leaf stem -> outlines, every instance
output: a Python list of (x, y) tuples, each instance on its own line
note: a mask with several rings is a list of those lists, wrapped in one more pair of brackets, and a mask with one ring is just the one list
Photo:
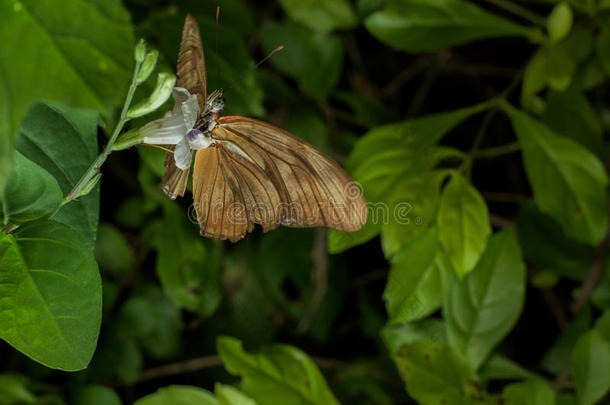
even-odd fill
[(485, 1), (505, 10), (510, 12), (534, 24), (543, 28), (546, 28), (546, 19), (543, 17), (531, 11), (524, 7), (514, 3), (508, 0), (485, 0)]
[(519, 142), (513, 142), (504, 145), (478, 150), (473, 151), (472, 156), (474, 159), (481, 158), (492, 158), (506, 154), (508, 154), (520, 150), (520, 146)]
[(99, 172), (101, 167), (106, 160), (110, 153), (112, 153), (112, 147), (126, 122), (129, 121), (127, 114), (137, 86), (137, 77), (141, 66), (141, 62), (136, 62), (134, 71), (129, 89), (120, 115), (120, 119), (115, 128), (108, 142), (102, 152), (90, 166), (74, 187), (64, 198), (59, 208), (78, 197), (80, 193)]

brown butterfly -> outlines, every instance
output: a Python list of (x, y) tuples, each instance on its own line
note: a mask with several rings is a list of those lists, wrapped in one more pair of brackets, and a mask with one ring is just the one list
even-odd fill
[[(187, 15), (183, 30), (177, 70), (179, 86), (198, 98), (199, 115), (187, 138), (201, 146), (196, 148), (193, 178), (193, 192), (194, 206), (202, 235), (223, 240), (237, 241), (253, 230), (255, 224), (260, 224), (265, 232), (282, 225), (293, 227), (307, 227), (324, 226), (347, 231), (356, 231), (364, 225), (367, 219), (367, 206), (360, 190), (337, 163), (316, 148), (281, 129), (261, 121), (239, 116), (220, 116), (224, 107), (223, 90), (216, 90), (208, 95), (204, 54), (198, 24), (193, 16)], [(172, 199), (183, 195), (187, 185), (190, 166), (190, 156), (184, 170), (176, 166), (178, 148), (174, 153), (167, 153), (163, 178), (163, 191)]]

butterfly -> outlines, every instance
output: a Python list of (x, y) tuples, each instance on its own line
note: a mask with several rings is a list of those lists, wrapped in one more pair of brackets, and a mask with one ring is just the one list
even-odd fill
[[(312, 227), (323, 226), (346, 231), (358, 231), (367, 221), (366, 201), (360, 189), (337, 163), (318, 149), (284, 130), (259, 120), (240, 116), (221, 116), (225, 103), (222, 89), (207, 93), (206, 63), (198, 23), (193, 16), (187, 15), (183, 30), (177, 66), (178, 85), (192, 95), (196, 94), (200, 114), (189, 135), (203, 137), (206, 146), (195, 151), (193, 173), (193, 198), (196, 215), (202, 236), (235, 242), (241, 239), (259, 223), (265, 233), (281, 225), (292, 227)], [(178, 167), (173, 153), (168, 152), (165, 161), (166, 169), (162, 178), (164, 192), (172, 199), (184, 195), (188, 180), (190, 164), (184, 170)], [(192, 157), (193, 151), (187, 148)]]

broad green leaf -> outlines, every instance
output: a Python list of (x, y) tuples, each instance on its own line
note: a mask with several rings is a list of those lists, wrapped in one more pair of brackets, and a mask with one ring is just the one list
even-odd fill
[(75, 405), (121, 405), (122, 401), (116, 392), (111, 388), (101, 385), (87, 385), (78, 391), (75, 401)]
[(593, 294), (591, 298), (592, 303), (598, 308), (606, 310), (610, 309), (610, 261), (606, 261), (603, 268), (603, 274), (601, 279), (599, 283), (595, 289)]
[(0, 51), (0, 84), (0, 191), (4, 188), (9, 171), (18, 128), (27, 109), (36, 101), (44, 98), (77, 107), (87, 107), (103, 113), (106, 118), (110, 117), (114, 109), (120, 105), (129, 81), (133, 63), (133, 36), (129, 16), (119, 0), (99, 1), (73, 0), (16, 0), (0, 2), (0, 36), (7, 41)]
[(284, 45), (285, 49), (272, 57), (270, 62), (281, 71), (297, 80), (301, 89), (319, 98), (325, 98), (337, 84), (339, 79), (343, 62), (344, 49), (341, 40), (336, 36), (328, 34), (313, 32), (302, 26), (290, 21), (279, 22), (272, 21), (263, 25), (260, 35), (263, 47), (267, 53), (280, 45)]
[(597, 55), (600, 62), (606, 73), (606, 75), (610, 75), (610, 24), (606, 23), (602, 28), (597, 37), (596, 46)]
[(481, 396), (478, 378), (468, 364), (458, 354), (447, 347), (437, 343), (423, 342), (414, 342), (402, 346), (396, 355), (395, 359), (409, 395), (422, 404), (465, 405), (474, 403), (473, 399)]
[(606, 187), (608, 180), (604, 167), (597, 157), (572, 140), (559, 136), (545, 125), (507, 104), (505, 107), (521, 145), (526, 171), (533, 190), (535, 200), (540, 210), (552, 216), (562, 227), (566, 235), (580, 241), (591, 244), (596, 244), (603, 238), (608, 224)]
[(604, 339), (610, 343), (610, 310), (605, 310), (601, 316), (597, 319), (595, 324), (595, 328)]
[(602, 148), (602, 127), (599, 116), (582, 91), (578, 86), (573, 85), (563, 92), (550, 91), (547, 95), (547, 107), (544, 113), (543, 118), (547, 125), (558, 134), (570, 138), (584, 146), (595, 154), (599, 154)]
[(0, 214), (4, 225), (10, 224), (19, 224), (49, 215), (57, 209), (62, 201), (63, 195), (55, 178), (45, 170), (18, 152), (15, 151), (16, 155), (9, 180), (0, 203), (2, 210)]
[(566, 329), (560, 334), (551, 347), (545, 354), (541, 362), (541, 366), (550, 373), (557, 375), (570, 372), (570, 367), (571, 357), (575, 346), (580, 336), (588, 330), (591, 326), (591, 310), (585, 310), (576, 315), (571, 321)]
[(218, 398), (220, 405), (256, 405), (256, 402), (250, 398), (234, 387), (217, 383), (215, 386), (215, 393)]
[(140, 399), (135, 402), (134, 405), (166, 405), (170, 404), (175, 405), (220, 405), (219, 401), (209, 391), (193, 386), (187, 386), (174, 385), (161, 388), (156, 392)]
[(439, 308), (442, 300), (442, 287), (443, 269), (438, 263), (440, 259), (440, 246), (436, 229), (432, 228), (417, 236), (391, 259), (392, 265), (383, 297), (386, 304), (389, 325), (394, 325), (423, 318)]
[(101, 223), (98, 229), (98, 233), (94, 252), (96, 260), (103, 271), (116, 275), (127, 272), (131, 269), (133, 258), (133, 253), (127, 241), (123, 235), (118, 229), (111, 225), (106, 223)]
[(289, 16), (293, 19), (307, 26), (314, 31), (326, 32), (335, 29), (344, 29), (353, 27), (357, 22), (356, 17), (350, 3), (346, 0), (335, 0), (331, 1), (325, 0), (280, 0), (281, 5)]
[(573, 351), (571, 365), (571, 371), (580, 405), (590, 405), (595, 403), (605, 395), (610, 387), (610, 351), (610, 343), (604, 339), (596, 330), (591, 330), (580, 337)]
[(447, 333), (450, 345), (456, 351), (463, 354), (475, 370), (480, 366), (492, 350), (513, 327), (518, 319), (524, 302), (525, 290), (525, 268), (516, 236), (512, 231), (504, 230), (490, 238), (487, 248), (474, 270), (462, 280), (455, 280), (449, 289), (443, 309), (447, 325)]
[(438, 217), (438, 227), (440, 240), (458, 276), (462, 277), (473, 269), (485, 249), (488, 237), (491, 232), (488, 210), (484, 200), (475, 188), (459, 173), (454, 173), (443, 191), (441, 196)]
[(513, 383), (504, 388), (502, 396), (505, 405), (555, 405), (555, 393), (551, 387), (547, 383), (540, 379), (534, 379), (528, 381)]
[(3, 298), (0, 310), (0, 337), (29, 357), (49, 367), (69, 371), (80, 370), (87, 366), (95, 349), (101, 320), (101, 282), (93, 254), (77, 233), (65, 225), (54, 221), (46, 221), (28, 224), (10, 235), (2, 234), (0, 241), (0, 267), (1, 271), (0, 294)]
[(303, 352), (291, 346), (278, 344), (263, 347), (259, 354), (249, 354), (245, 352), (240, 341), (227, 337), (220, 337), (217, 341), (217, 348), (226, 368), (232, 374), (242, 376), (241, 389), (257, 402), (272, 405), (338, 404), (337, 400), (328, 387), (321, 373), (311, 359)]
[(9, 373), (0, 374), (0, 404), (4, 405), (21, 404), (35, 404), (38, 402), (36, 397), (28, 388), (28, 378), (22, 375)]
[(196, 226), (187, 221), (194, 212), (183, 210), (176, 204), (170, 201), (164, 201), (163, 208), (163, 219), (156, 220), (145, 229), (145, 237), (157, 252), (156, 270), (164, 291), (178, 307), (184, 308), (198, 313), (204, 316), (209, 316), (214, 313), (220, 302), (220, 276), (219, 245), (213, 241), (202, 241)]
[(386, 326), (381, 330), (380, 334), (386, 347), (393, 357), (397, 354), (401, 346), (418, 341), (435, 343), (446, 344), (446, 340), (445, 325), (440, 319), (428, 318), (420, 321), (410, 322), (406, 322), (400, 325), (390, 326)]
[(483, 365), (480, 370), (481, 379), (485, 381), (494, 380), (502, 380), (525, 379), (539, 378), (538, 376), (511, 360), (499, 354), (492, 354), (489, 358)]
[[(53, 175), (57, 181), (64, 195), (68, 194), (98, 155), (97, 138), (98, 115), (91, 111), (73, 109), (47, 103), (38, 103), (31, 108), (26, 115), (19, 132), (18, 151)], [(57, 221), (64, 223), (76, 230), (87, 243), (93, 248), (97, 232), (99, 205), (99, 185), (92, 192), (65, 205), (51, 218)]]
[(145, 336), (140, 337), (139, 342), (142, 348), (152, 357), (158, 359), (162, 359), (174, 354), (179, 349), (180, 343), (180, 333), (182, 326), (181, 313), (177, 307), (173, 303), (158, 287), (148, 289), (142, 294), (142, 298), (146, 299), (150, 303), (151, 314), (154, 318), (154, 323)]
[(559, 42), (567, 36), (572, 28), (573, 18), (573, 14), (569, 5), (566, 2), (562, 2), (554, 7), (547, 20), (547, 29), (551, 42), (555, 43)]
[(532, 201), (529, 201), (521, 207), (516, 219), (519, 240), (525, 257), (532, 267), (542, 270), (549, 270), (561, 277), (565, 277), (575, 280), (582, 280), (585, 275), (583, 270), (589, 266), (594, 257), (594, 248), (566, 237), (559, 224), (548, 215), (540, 212)]
[[(353, 179), (362, 185), (369, 208), (368, 223), (359, 231), (350, 233), (333, 230), (329, 231), (329, 252), (338, 253), (367, 241), (378, 235), (384, 224), (389, 224), (392, 212), (405, 193), (409, 194), (410, 189), (398, 187), (399, 183), (406, 185), (412, 176), (418, 176), (432, 168), (443, 158), (455, 152), (448, 148), (434, 148), (435, 144), (440, 141), (442, 137), (469, 117), (487, 108), (487, 104), (479, 104), (470, 107), (443, 113), (434, 114), (398, 123), (387, 125), (373, 129), (358, 140), (349, 157), (346, 166)], [(399, 241), (405, 230), (409, 233), (414, 226), (402, 227), (393, 222), (385, 232), (386, 241), (389, 254), (393, 249), (394, 242)], [(427, 222), (433, 219), (429, 214), (429, 209), (434, 206), (427, 198), (423, 205), (418, 203), (417, 210), (424, 208), (424, 216), (420, 218)], [(416, 215), (411, 215), (411, 225), (415, 224)], [(425, 181), (421, 179), (412, 179), (416, 183)], [(393, 195), (397, 197), (394, 202), (390, 201)], [(404, 207), (398, 206), (399, 211)]]
[(365, 20), (365, 26), (379, 40), (388, 44), (396, 49), (414, 53), (433, 50), (462, 44), (481, 39), (497, 37), (525, 37), (535, 41), (541, 37), (541, 33), (534, 29), (522, 26), (508, 20), (485, 11), (469, 1), (455, 0), (392, 0), (383, 10), (375, 12)]

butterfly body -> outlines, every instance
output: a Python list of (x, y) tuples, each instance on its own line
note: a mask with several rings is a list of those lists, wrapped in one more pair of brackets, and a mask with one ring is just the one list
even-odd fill
[[(366, 222), (367, 214), (366, 202), (360, 190), (330, 157), (286, 131), (265, 122), (241, 116), (221, 116), (225, 103), (222, 90), (216, 90), (208, 95), (203, 50), (196, 20), (190, 14), (185, 21), (178, 65), (179, 85), (193, 94), (197, 94), (200, 114), (193, 128), (186, 136), (198, 145), (194, 160), (193, 181), (194, 206), (202, 235), (219, 239), (239, 240), (254, 229), (255, 224), (260, 224), (265, 232), (281, 225), (295, 227), (325, 226), (348, 231), (358, 230)], [(165, 193), (172, 198), (184, 195), (189, 172), (176, 167), (172, 154), (168, 153), (163, 181)]]

